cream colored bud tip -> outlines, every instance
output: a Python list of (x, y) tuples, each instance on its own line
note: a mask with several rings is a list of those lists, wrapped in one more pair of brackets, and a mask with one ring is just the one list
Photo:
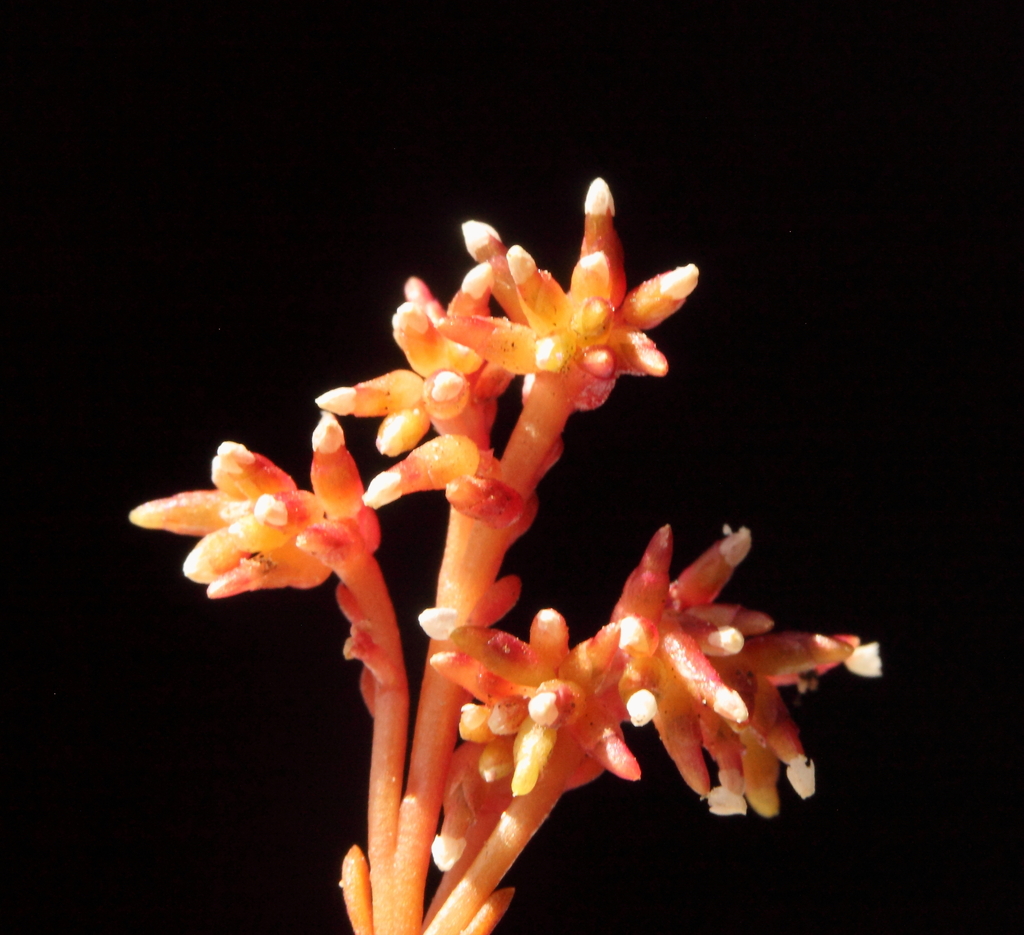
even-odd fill
[(322, 454), (332, 454), (339, 450), (345, 443), (345, 438), (343, 430), (334, 415), (328, 412), (323, 412), (319, 422), (312, 435), (312, 447), (315, 452)]
[(385, 471), (373, 478), (362, 498), (365, 505), (378, 510), (380, 507), (396, 500), (401, 496), (401, 487), (402, 479), (400, 474), (396, 471)]
[(749, 716), (747, 707), (737, 692), (724, 686), (719, 686), (716, 690), (714, 695), (713, 710), (721, 716), (740, 724), (746, 722)]
[(432, 639), (442, 640), (447, 639), (458, 624), (458, 612), (455, 608), (433, 607), (425, 610), (418, 615), (418, 622), (426, 634)]
[(257, 500), (254, 506), (253, 515), (260, 524), (273, 527), (282, 527), (286, 525), (288, 520), (288, 512), (286, 506), (272, 495), (263, 493)]
[(252, 464), (255, 460), (255, 455), (243, 445), (235, 442), (225, 441), (218, 446), (217, 454), (214, 460), (214, 469), (219, 469), (228, 474), (242, 474), (244, 466)]
[(638, 654), (649, 655), (651, 650), (648, 634), (641, 620), (633, 614), (619, 620), (619, 648), (625, 651), (631, 651)]
[(517, 285), (521, 285), (537, 272), (537, 267), (533, 258), (526, 250), (517, 244), (508, 249), (506, 257), (511, 275)]
[(847, 668), (856, 675), (864, 677), (882, 677), (882, 661), (880, 655), (880, 647), (878, 641), (856, 647), (852, 655), (843, 662)]
[(750, 550), (752, 540), (750, 530), (746, 527), (741, 527), (737, 532), (729, 534), (726, 538), (721, 541), (719, 548), (724, 560), (732, 567), (737, 567), (745, 558)]
[(743, 647), (745, 642), (743, 634), (734, 627), (729, 626), (718, 627), (716, 631), (708, 635), (707, 640), (710, 646), (725, 655), (733, 655), (739, 652)]
[(556, 695), (552, 692), (541, 692), (531, 699), (528, 706), (528, 712), (533, 721), (541, 726), (548, 727), (552, 725), (557, 721), (559, 714)]
[(478, 262), (482, 262), (485, 258), (485, 253), (491, 239), (500, 242), (500, 237), (496, 230), (486, 223), (471, 220), (462, 224), (462, 232), (468, 253)]
[(458, 861), (466, 847), (466, 838), (451, 838), (440, 834), (435, 837), (431, 847), (431, 854), (436, 867), (443, 872), (450, 870)]
[(693, 292), (697, 285), (699, 272), (697, 267), (692, 263), (687, 266), (678, 268), (662, 276), (659, 284), (662, 295), (677, 301), (683, 300)]
[(329, 391), (319, 396), (315, 400), (316, 405), (320, 408), (336, 415), (350, 415), (354, 412), (356, 400), (356, 390), (351, 387), (341, 387)]
[(626, 702), (626, 707), (633, 725), (639, 727), (644, 726), (652, 720), (657, 713), (657, 702), (653, 693), (646, 689), (640, 689), (632, 694)]
[(585, 214), (590, 215), (609, 215), (614, 216), (615, 212), (614, 201), (609, 187), (603, 179), (597, 178), (591, 184), (588, 190), (585, 201)]
[(467, 382), (462, 374), (452, 371), (442, 371), (436, 373), (431, 381), (430, 396), (433, 401), (441, 403), (455, 399), (466, 388)]
[(711, 813), (718, 816), (743, 815), (747, 813), (747, 804), (744, 796), (722, 786), (718, 786), (710, 790), (707, 800)]
[(791, 785), (801, 798), (805, 799), (813, 795), (815, 791), (815, 767), (813, 761), (801, 755), (793, 758), (787, 765), (787, 777)]
[(462, 291), (474, 299), (481, 299), (493, 285), (493, 271), (489, 263), (480, 263), (467, 273), (462, 282)]

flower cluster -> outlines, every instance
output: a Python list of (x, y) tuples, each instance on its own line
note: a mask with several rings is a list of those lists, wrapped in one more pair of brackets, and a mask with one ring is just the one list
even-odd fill
[[(804, 799), (814, 792), (814, 770), (776, 686), (826, 671), (841, 663), (859, 675), (881, 675), (877, 644), (861, 646), (857, 637), (773, 631), (770, 616), (735, 605), (714, 602), (751, 545), (749, 530), (730, 531), (670, 583), (672, 535), (667, 525), (656, 533), (627, 583), (607, 625), (571, 650), (565, 619), (552, 609), (534, 616), (528, 643), (502, 631), (481, 628), (482, 618), (449, 634), (456, 649), (433, 654), (430, 665), (474, 695), (481, 703), (464, 705), (459, 729), (463, 741), (447, 788), (444, 826), (434, 845), (435, 863), (447, 871), (463, 853), (476, 823), (491, 824), (512, 798), (531, 792), (555, 744), (557, 731), (564, 730), (587, 756), (567, 785), (572, 788), (607, 770), (625, 779), (638, 780), (641, 768), (625, 743), (620, 724), (626, 720), (639, 727), (653, 721), (665, 746), (687, 784), (708, 801), (712, 814), (745, 814), (748, 804), (766, 818), (780, 810), (776, 785), (782, 763), (795, 791)], [(719, 785), (711, 786), (704, 749), (717, 765)], [(503, 613), (502, 601), (488, 602)]]
[(219, 446), (211, 468), (215, 490), (190, 491), (140, 505), (129, 514), (130, 521), (141, 527), (203, 537), (186, 558), (183, 570), (187, 578), (207, 585), (210, 598), (221, 598), (259, 589), (287, 587), (312, 588), (326, 581), (337, 562), (337, 552), (357, 547), (375, 551), (380, 540), (376, 514), (362, 503), (363, 487), (340, 426), (334, 417), (325, 413), (313, 435), (312, 492), (299, 490), (291, 477), (263, 455), (251, 451), (239, 443), (227, 441)]
[[(216, 598), (272, 587), (311, 588), (338, 574), (337, 602), (353, 627), (343, 655), (364, 662), (360, 686), (374, 724), (366, 852), (353, 845), (342, 865), (343, 894), (355, 935), (488, 935), (507, 908), (512, 892), (497, 885), (562, 794), (607, 770), (630, 781), (640, 778), (640, 766), (626, 743), (622, 724), (653, 725), (685, 781), (718, 815), (779, 812), (777, 784), (783, 763), (792, 786), (803, 798), (814, 792), (814, 771), (777, 687), (792, 683), (802, 690), (839, 663), (862, 676), (881, 674), (877, 644), (861, 645), (857, 636), (775, 632), (767, 615), (716, 599), (751, 546), (749, 530), (731, 531), (671, 580), (672, 536), (668, 526), (656, 532), (603, 628), (572, 647), (565, 618), (550, 608), (533, 616), (528, 642), (493, 627), (516, 605), (522, 585), (516, 575), (499, 576), (506, 552), (537, 515), (536, 485), (562, 454), (564, 426), (572, 413), (601, 406), (622, 374), (663, 376), (669, 366), (646, 332), (677, 311), (697, 284), (698, 271), (691, 263), (627, 290), (611, 192), (598, 178), (586, 194), (583, 244), (567, 291), (520, 246), (506, 247), (493, 227), (473, 220), (462, 226), (467, 248), (476, 263), (446, 308), (419, 278), (409, 279), (391, 326), (410, 367), (322, 394), (308, 491), (265, 457), (233, 441), (221, 444), (213, 461), (213, 490), (192, 491), (139, 506), (129, 516), (136, 525), (202, 537), (185, 560), (184, 573)], [(435, 602), (418, 617), (431, 642), (410, 751), (408, 682), (398, 620), (375, 554), (381, 536), (375, 510), (411, 492), (443, 489), (452, 509)], [(399, 460), (364, 487), (335, 415), (379, 416), (378, 450)], [(490, 441), (499, 397), (522, 375), (522, 410), (500, 457)], [(446, 873), (429, 906), (424, 901), (430, 860)], [(705, 752), (718, 770), (712, 785)]]

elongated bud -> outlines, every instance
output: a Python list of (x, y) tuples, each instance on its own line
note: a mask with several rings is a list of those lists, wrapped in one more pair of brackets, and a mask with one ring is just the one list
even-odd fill
[(320, 422), (313, 434), (313, 458), (310, 474), (313, 491), (323, 505), (329, 519), (349, 518), (358, 514), (363, 507), (362, 500), (363, 487), (356, 464), (344, 443), (344, 434), (334, 415), (323, 412)]
[(478, 661), (489, 671), (513, 683), (526, 686), (537, 686), (554, 676), (554, 672), (542, 659), (530, 644), (525, 643), (508, 633), (472, 627), (460, 627), (449, 636), (458, 648)]
[(522, 586), (520, 578), (515, 575), (507, 575), (496, 581), (477, 602), (467, 619), (467, 626), (482, 627), (489, 627), (504, 617), (518, 602)]
[(612, 621), (628, 615), (635, 615), (657, 621), (661, 616), (669, 590), (669, 569), (672, 556), (673, 540), (671, 527), (667, 525), (660, 528), (651, 539), (636, 569), (631, 573), (624, 586), (622, 594), (612, 613)]
[(245, 558), (234, 568), (219, 577), (208, 586), (207, 595), (213, 599), (225, 598), (250, 591), (288, 587), (306, 589), (319, 586), (331, 575), (331, 569), (289, 542), (281, 547), (254, 558)]
[(514, 744), (513, 752), (515, 767), (511, 784), (513, 796), (527, 795), (533, 789), (555, 745), (557, 734), (556, 730), (534, 723), (530, 718), (523, 722)]
[(439, 331), (451, 340), (474, 350), (479, 356), (513, 374), (532, 373), (538, 369), (536, 361), (537, 335), (530, 327), (502, 318), (488, 318), (468, 317), (464, 318), (449, 318), (439, 323)]
[(641, 331), (630, 328), (615, 328), (609, 342), (617, 357), (619, 370), (627, 374), (663, 377), (668, 373), (668, 361), (648, 336)]
[(674, 608), (684, 609), (694, 605), (711, 603), (731, 577), (734, 570), (747, 555), (751, 544), (750, 530), (743, 526), (738, 532), (731, 533), (711, 547), (685, 570), (670, 586), (669, 596)]
[(522, 247), (514, 246), (508, 250), (506, 259), (528, 322), (538, 335), (545, 336), (558, 329), (567, 329), (572, 315), (572, 306), (561, 287), (547, 271), (538, 269), (534, 260)]
[(581, 257), (573, 271), (570, 288), (570, 297), (576, 304), (581, 304), (587, 299), (592, 297), (609, 300), (611, 291), (611, 272), (607, 256), (601, 251)]
[(767, 634), (747, 640), (742, 657), (743, 663), (759, 674), (774, 676), (788, 675), (807, 671), (821, 665), (843, 662), (852, 656), (854, 649), (847, 642), (818, 634), (788, 631)]
[(130, 522), (145, 529), (160, 529), (182, 535), (202, 536), (230, 523), (234, 518), (230, 510), (239, 503), (222, 490), (183, 492), (174, 496), (145, 503), (133, 509), (129, 515)]
[(352, 387), (342, 387), (323, 394), (315, 400), (320, 408), (339, 415), (353, 415), (363, 417), (376, 417), (412, 407), (420, 401), (422, 394), (423, 378), (409, 370), (396, 370), (371, 380), (362, 382)]
[(686, 616), (699, 619), (716, 628), (732, 627), (745, 637), (764, 634), (772, 630), (775, 621), (769, 616), (761, 612), (748, 609), (736, 604), (727, 604), (716, 603), (712, 604), (695, 605), (687, 609)]
[(203, 584), (209, 584), (233, 568), (244, 558), (248, 557), (250, 551), (241, 547), (230, 526), (216, 530), (205, 536), (199, 541), (186, 558), (183, 567), (183, 574), (192, 581)]
[(413, 451), (402, 461), (387, 471), (376, 476), (371, 482), (363, 498), (365, 504), (376, 509), (408, 493), (430, 489), (440, 489), (462, 474), (474, 474), (479, 463), (479, 448), (466, 436), (450, 435), (430, 440)]
[(779, 797), (777, 788), (780, 766), (778, 758), (762, 744), (754, 730), (744, 730), (740, 735), (745, 747), (744, 766), (745, 797), (750, 805), (761, 816), (767, 818), (773, 817), (779, 813)]
[(695, 265), (691, 264), (660, 275), (639, 285), (626, 296), (619, 312), (627, 323), (643, 330), (648, 330), (659, 324), (678, 310), (696, 287), (699, 271)]
[(381, 423), (378, 429), (376, 445), (379, 452), (388, 457), (395, 457), (413, 449), (430, 430), (430, 418), (425, 408), (418, 405), (389, 414)]
[(665, 616), (663, 620), (659, 653), (672, 667), (677, 676), (685, 682), (693, 694), (720, 715), (738, 724), (746, 721), (749, 715), (747, 707), (739, 694), (724, 683), (721, 676), (700, 649), (695, 640)]
[(584, 237), (581, 252), (581, 258), (600, 252), (605, 254), (609, 265), (610, 293), (608, 297), (614, 308), (622, 303), (626, 288), (622, 246), (614, 227), (613, 219), (615, 210), (614, 201), (607, 183), (598, 177), (591, 185), (586, 196), (584, 209), (585, 213)]
[(553, 670), (557, 668), (569, 653), (569, 631), (564, 617), (554, 609), (546, 609), (538, 612), (532, 620), (530, 632), (530, 645), (542, 661)]
[(290, 476), (263, 455), (250, 451), (242, 445), (234, 442), (224, 442), (219, 447), (212, 466), (212, 479), (215, 485), (233, 498), (255, 500), (261, 494), (297, 489), (295, 483)]
[(462, 231), (468, 253), (478, 263), (485, 262), (488, 258), (496, 253), (504, 254), (505, 251), (499, 234), (493, 227), (482, 222), (472, 220), (462, 223)]

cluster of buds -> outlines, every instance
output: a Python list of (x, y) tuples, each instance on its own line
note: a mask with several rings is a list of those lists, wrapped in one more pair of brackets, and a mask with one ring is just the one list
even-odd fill
[[(571, 650), (565, 619), (554, 610), (543, 610), (532, 619), (529, 642), (480, 625), (456, 628), (449, 635), (456, 649), (437, 653), (430, 660), (433, 667), (474, 695), (480, 703), (464, 705), (460, 725), (462, 740), (446, 791), (444, 824), (434, 846), (435, 863), (446, 871), (464, 854), (467, 840), (479, 840), (478, 823), (490, 827), (511, 799), (531, 792), (554, 746), (557, 732), (564, 729), (587, 756), (567, 785), (574, 787), (607, 770), (624, 779), (638, 780), (641, 768), (625, 742), (621, 724), (626, 720), (639, 727), (653, 721), (665, 746), (687, 784), (708, 802), (712, 814), (743, 814), (749, 805), (766, 818), (779, 812), (777, 781), (783, 763), (792, 787), (804, 799), (814, 792), (814, 763), (807, 758), (777, 686), (805, 681), (841, 664), (859, 675), (881, 675), (877, 644), (861, 646), (858, 637), (772, 631), (773, 621), (766, 614), (714, 601), (750, 548), (749, 530), (730, 531), (672, 581), (668, 578), (673, 536), (667, 526), (656, 533), (627, 583), (607, 625)], [(704, 754), (705, 749), (717, 766), (718, 784), (712, 787)], [(433, 623), (444, 614), (436, 607), (425, 614)]]
[(354, 461), (346, 446), (343, 432), (335, 417), (325, 413), (313, 435), (312, 492), (300, 490), (289, 475), (264, 456), (232, 441), (221, 443), (212, 464), (212, 480), (216, 489), (185, 492), (141, 505), (130, 513), (130, 521), (140, 527), (202, 537), (186, 558), (183, 570), (188, 579), (208, 585), (207, 594), (216, 599), (260, 589), (285, 587), (310, 588), (323, 583), (345, 554), (353, 549), (375, 551), (380, 541), (376, 514), (362, 503), (363, 487)]
[[(697, 285), (698, 269), (691, 264), (647, 280), (627, 294), (621, 244), (613, 227), (614, 203), (606, 182), (596, 179), (585, 200), (584, 242), (567, 292), (520, 246), (506, 247), (493, 227), (473, 220), (462, 225), (467, 248), (476, 263), (445, 310), (422, 281), (413, 277), (405, 284), (405, 299), (392, 318), (395, 340), (405, 354), (411, 369), (394, 371), (356, 385), (336, 388), (316, 398), (319, 407), (334, 414), (382, 417), (376, 445), (384, 455), (412, 454), (370, 483), (365, 501), (375, 509), (411, 491), (443, 488), (455, 509), (497, 529), (512, 525), (528, 508), (516, 487), (533, 487), (539, 478), (532, 477), (519, 484), (508, 482), (491, 450), (490, 434), (498, 399), (516, 375), (525, 375), (524, 398), (529, 397), (536, 374), (555, 373), (565, 376), (572, 409), (592, 409), (605, 402), (619, 374), (665, 375), (669, 365), (645, 332), (677, 311)], [(432, 425), (442, 439), (420, 445)], [(507, 317), (492, 315), (492, 296)], [(552, 451), (543, 470), (556, 461), (561, 449)]]

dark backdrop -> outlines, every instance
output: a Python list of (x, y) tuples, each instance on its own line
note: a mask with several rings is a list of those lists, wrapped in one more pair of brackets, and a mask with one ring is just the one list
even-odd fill
[[(337, 879), (341, 854), (363, 836), (368, 730), (330, 590), (253, 594), (213, 604), (178, 572), (189, 543), (128, 526), (128, 508), (146, 499), (208, 485), (208, 462), (221, 439), (243, 441), (304, 480), (317, 393), (401, 366), (388, 324), (407, 275), (420, 275), (446, 300), (469, 267), (458, 223), (486, 219), (564, 281), (577, 254), (586, 185), (599, 174), (612, 185), (632, 283), (691, 260), (701, 267), (701, 284), (684, 311), (654, 332), (672, 367), (663, 381), (623, 379), (605, 408), (570, 421), (566, 456), (541, 487), (542, 517), (507, 559), (526, 587), (508, 627), (522, 631), (537, 608), (559, 607), (580, 640), (601, 625), (651, 532), (667, 521), (676, 529), (677, 568), (708, 546), (725, 522), (752, 527), (755, 547), (726, 594), (791, 628), (854, 633), (882, 642), (886, 677), (872, 682), (836, 672), (796, 712), (820, 787), (806, 803), (785, 789), (779, 818), (714, 819), (681, 781), (650, 730), (628, 733), (645, 772), (638, 785), (606, 777), (567, 798), (510, 875), (519, 891), (501, 932), (964, 931), (1016, 909), (1020, 846), (1010, 827), (1019, 789), (1016, 675), (1009, 668), (1019, 620), (1012, 510), (1018, 499), (1019, 428), (1008, 358), (1019, 353), (1020, 241), (1018, 211), (1019, 21), (969, 4), (911, 13), (904, 6), (712, 4), (569, 5), (533, 18), (527, 11), (419, 12), (384, 3), (350, 22), (304, 15), (75, 16), (26, 27), (7, 47), (11, 310), (6, 343), (8, 535), (6, 807), (14, 869), (8, 931), (345, 932)], [(381, 558), (406, 625), (430, 600), (445, 508), (436, 494), (384, 508)], [(366, 476), (383, 468), (368, 426), (346, 426)], [(411, 625), (408, 648), (418, 661), (426, 641)]]

